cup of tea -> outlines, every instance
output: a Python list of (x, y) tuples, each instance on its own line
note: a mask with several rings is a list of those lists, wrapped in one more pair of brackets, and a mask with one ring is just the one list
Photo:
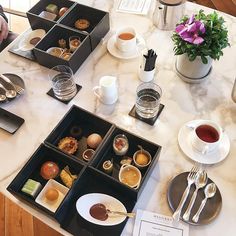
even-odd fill
[(135, 50), (137, 46), (136, 41), (136, 33), (134, 29), (135, 28), (130, 27), (126, 27), (117, 31), (116, 36), (116, 47), (122, 52), (131, 52)]
[(136, 167), (132, 165), (126, 164), (125, 164), (121, 166), (119, 173), (119, 181), (127, 185), (132, 188), (138, 189), (139, 188), (142, 176), (140, 170)]
[(117, 78), (113, 76), (102, 76), (99, 82), (99, 86), (95, 86), (93, 89), (94, 93), (99, 99), (102, 103), (107, 104), (113, 104), (117, 101), (118, 97), (118, 91), (117, 82)]
[(203, 154), (206, 154), (214, 150), (219, 146), (222, 136), (222, 129), (218, 124), (213, 121), (209, 120), (205, 120), (201, 122), (195, 127), (194, 128), (193, 133), (192, 144), (195, 149)]

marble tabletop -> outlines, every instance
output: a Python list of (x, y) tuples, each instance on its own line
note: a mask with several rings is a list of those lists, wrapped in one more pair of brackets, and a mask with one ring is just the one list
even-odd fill
[[(36, 209), (19, 201), (6, 191), (6, 188), (36, 149), (45, 139), (58, 122), (73, 104), (77, 105), (130, 131), (162, 146), (160, 158), (154, 169), (148, 182), (134, 209), (144, 209), (162, 214), (171, 215), (171, 211), (167, 202), (167, 190), (170, 180), (179, 173), (190, 170), (193, 164), (192, 160), (185, 156), (179, 147), (177, 138), (179, 130), (185, 122), (196, 119), (210, 119), (219, 123), (224, 129), (230, 140), (230, 152), (225, 160), (217, 164), (205, 166), (209, 176), (217, 185), (222, 195), (223, 201), (222, 209), (219, 215), (210, 225), (202, 226), (190, 226), (190, 235), (210, 235), (219, 236), (225, 233), (229, 236), (235, 235), (236, 209), (236, 158), (236, 105), (231, 99), (231, 92), (236, 72), (236, 18), (222, 13), (229, 31), (229, 36), (231, 47), (224, 49), (224, 56), (218, 61), (214, 61), (212, 72), (207, 80), (199, 84), (189, 84), (182, 81), (175, 72), (174, 67), (175, 57), (173, 53), (173, 45), (171, 39), (172, 32), (159, 30), (153, 23), (153, 14), (156, 1), (152, 1), (150, 10), (146, 16), (120, 13), (116, 12), (118, 1), (100, 0), (81, 0), (80, 3), (110, 12), (111, 31), (91, 54), (75, 74), (75, 81), (84, 87), (70, 103), (66, 105), (46, 95), (51, 86), (48, 76), (49, 69), (29, 60), (20, 57), (5, 50), (0, 54), (0, 73), (15, 73), (23, 78), (26, 88), (25, 94), (12, 102), (0, 105), (3, 108), (26, 119), (23, 125), (13, 136), (0, 129), (0, 191), (28, 211), (63, 234), (68, 234), (59, 227), (58, 223)], [(141, 82), (138, 77), (139, 58), (128, 60), (118, 59), (109, 54), (106, 47), (108, 39), (116, 29), (127, 25), (135, 27), (136, 31), (145, 41), (148, 48), (152, 48), (158, 53), (157, 64), (157, 70), (154, 81), (161, 86), (163, 93), (161, 100), (165, 107), (157, 122), (152, 127), (127, 115), (135, 102), (135, 89)], [(93, 94), (92, 88), (97, 85), (100, 77), (106, 75), (113, 75), (117, 77), (119, 88), (119, 99), (115, 105), (103, 105)], [(213, 11), (192, 3), (186, 3), (186, 13), (190, 14), (203, 8), (208, 12)], [(126, 225), (122, 235), (132, 235), (134, 220), (130, 219)]]

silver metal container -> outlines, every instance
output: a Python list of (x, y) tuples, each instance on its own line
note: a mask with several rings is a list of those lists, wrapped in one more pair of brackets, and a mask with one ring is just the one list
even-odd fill
[(182, 17), (184, 13), (184, 9), (186, 0), (158, 0), (157, 3), (155, 11), (153, 17), (153, 21), (154, 23), (159, 29), (164, 30), (174, 30), (176, 25), (180, 20)]

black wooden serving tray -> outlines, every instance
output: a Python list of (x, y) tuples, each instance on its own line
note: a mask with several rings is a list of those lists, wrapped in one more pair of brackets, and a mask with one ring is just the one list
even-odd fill
[[(15, 54), (39, 63), (44, 66), (50, 68), (59, 64), (69, 66), (72, 70), (75, 73), (90, 54), (96, 47), (104, 36), (106, 35), (110, 28), (109, 13), (85, 5), (79, 4), (73, 1), (65, 0), (41, 0), (33, 6), (27, 13), (27, 15), (31, 28), (30, 30), (44, 29), (47, 33), (35, 47), (33, 50), (23, 51), (19, 49), (19, 43), (27, 32), (20, 36), (9, 50), (11, 52)], [(58, 47), (58, 40), (63, 39), (68, 40), (70, 36), (76, 36), (80, 37), (82, 42), (68, 61), (51, 55), (46, 52), (49, 47)], [(59, 9), (66, 6), (68, 9), (64, 15), (52, 21), (41, 17), (39, 15), (43, 10), (44, 12), (48, 4), (53, 4), (57, 5)], [(85, 18), (90, 22), (90, 26), (85, 30), (79, 30), (75, 28), (75, 22), (80, 18)]]
[[(85, 194), (92, 193), (103, 193), (115, 197), (124, 204), (128, 212), (132, 211), (141, 193), (144, 189), (150, 175), (158, 160), (161, 150), (160, 146), (147, 140), (135, 135), (104, 120), (85, 110), (74, 105), (65, 115), (28, 161), (7, 188), (15, 196), (46, 213), (56, 219), (64, 229), (74, 235), (90, 236), (111, 235), (120, 235), (126, 223), (127, 219), (123, 222), (117, 225), (111, 226), (101, 226), (93, 224), (85, 220), (78, 214), (75, 206), (77, 199)], [(43, 163), (50, 160), (56, 162), (62, 170), (67, 164), (73, 173), (79, 175), (60, 205), (54, 213), (39, 204), (35, 202), (34, 198), (30, 197), (22, 192), (21, 189), (25, 182), (30, 178), (40, 182), (43, 186), (47, 183), (40, 175), (40, 169)], [(118, 178), (121, 157), (115, 155), (112, 144), (114, 137), (118, 134), (125, 134), (129, 141), (129, 148), (126, 155), (132, 157), (135, 151), (139, 149), (136, 145), (140, 145), (146, 150), (150, 152), (152, 160), (149, 166), (145, 169), (141, 170), (142, 178), (139, 189), (134, 189), (120, 182)], [(71, 128), (76, 126), (82, 129), (76, 129), (76, 138), (79, 142), (79, 150), (73, 155), (69, 155), (59, 150), (57, 146), (60, 139), (67, 136), (71, 136)], [(103, 139), (101, 143), (97, 148), (93, 158), (90, 162), (84, 162), (81, 156), (82, 151), (86, 149), (86, 138), (92, 132), (96, 132), (100, 134)], [(104, 173), (101, 166), (104, 161), (109, 159), (113, 156), (114, 168), (111, 175)], [(55, 180), (62, 183), (59, 177), (56, 177)]]

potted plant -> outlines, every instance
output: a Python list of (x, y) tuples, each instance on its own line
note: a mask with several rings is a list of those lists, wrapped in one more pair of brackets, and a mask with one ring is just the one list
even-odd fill
[(224, 19), (218, 16), (216, 12), (206, 15), (202, 9), (197, 14), (190, 17), (184, 16), (176, 27), (175, 31), (173, 34), (172, 39), (174, 43), (174, 51), (177, 56), (176, 65), (176, 70), (186, 82), (198, 82), (205, 78), (209, 73), (211, 69), (212, 60), (218, 60), (223, 54), (222, 49), (229, 46), (228, 37), (228, 32), (224, 24)]

